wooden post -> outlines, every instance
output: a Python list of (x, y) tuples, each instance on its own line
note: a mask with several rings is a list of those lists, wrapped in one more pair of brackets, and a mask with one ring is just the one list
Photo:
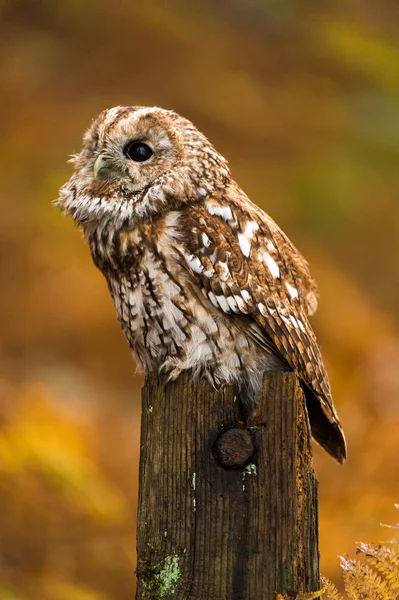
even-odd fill
[(295, 374), (287, 372), (265, 373), (260, 403), (255, 413), (243, 422), (236, 390), (229, 388), (217, 393), (205, 380), (194, 385), (189, 374), (183, 374), (176, 382), (163, 386), (155, 375), (147, 377), (142, 395), (142, 422), (137, 549), (138, 555), (136, 600), (168, 599), (187, 600), (275, 600), (277, 593), (295, 598), (297, 593), (319, 590), (317, 495), (317, 482), (312, 466), (310, 432), (303, 393)]

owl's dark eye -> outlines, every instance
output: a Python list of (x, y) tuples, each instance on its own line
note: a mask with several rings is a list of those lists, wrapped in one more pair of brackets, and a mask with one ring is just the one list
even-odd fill
[(137, 142), (129, 142), (126, 146), (124, 151), (125, 156), (136, 162), (144, 162), (150, 159), (153, 154), (152, 149), (148, 145), (143, 142), (135, 141)]

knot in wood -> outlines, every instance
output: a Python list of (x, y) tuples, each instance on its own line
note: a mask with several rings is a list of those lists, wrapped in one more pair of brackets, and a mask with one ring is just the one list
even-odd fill
[(255, 451), (255, 446), (251, 434), (246, 430), (236, 428), (232, 428), (220, 435), (216, 442), (215, 451), (218, 461), (223, 467), (231, 469), (240, 469), (245, 467), (250, 461), (254, 455)]

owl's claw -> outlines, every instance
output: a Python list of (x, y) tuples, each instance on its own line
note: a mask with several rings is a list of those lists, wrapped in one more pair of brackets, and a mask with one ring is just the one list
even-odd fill
[(158, 372), (160, 376), (164, 377), (166, 381), (166, 383), (169, 383), (176, 380), (179, 376), (181, 374), (182, 370), (174, 365), (170, 361), (166, 360), (160, 367)]

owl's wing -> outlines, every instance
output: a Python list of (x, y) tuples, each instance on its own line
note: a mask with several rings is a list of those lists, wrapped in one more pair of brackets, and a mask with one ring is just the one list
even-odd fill
[(320, 444), (341, 463), (346, 459), (346, 449), (344, 436), (332, 399), (328, 378), (316, 339), (306, 315), (313, 313), (309, 305), (309, 294), (316, 296), (316, 288), (305, 260), (272, 220), (262, 211), (250, 202), (240, 190), (232, 189), (230, 193), (211, 198), (203, 203), (191, 206), (182, 212), (177, 228), (177, 232), (181, 245), (181, 258), (183, 267), (200, 283), (203, 294), (220, 310), (242, 320), (248, 334), (269, 352), (286, 362), (297, 374), (303, 383), (313, 435)]

